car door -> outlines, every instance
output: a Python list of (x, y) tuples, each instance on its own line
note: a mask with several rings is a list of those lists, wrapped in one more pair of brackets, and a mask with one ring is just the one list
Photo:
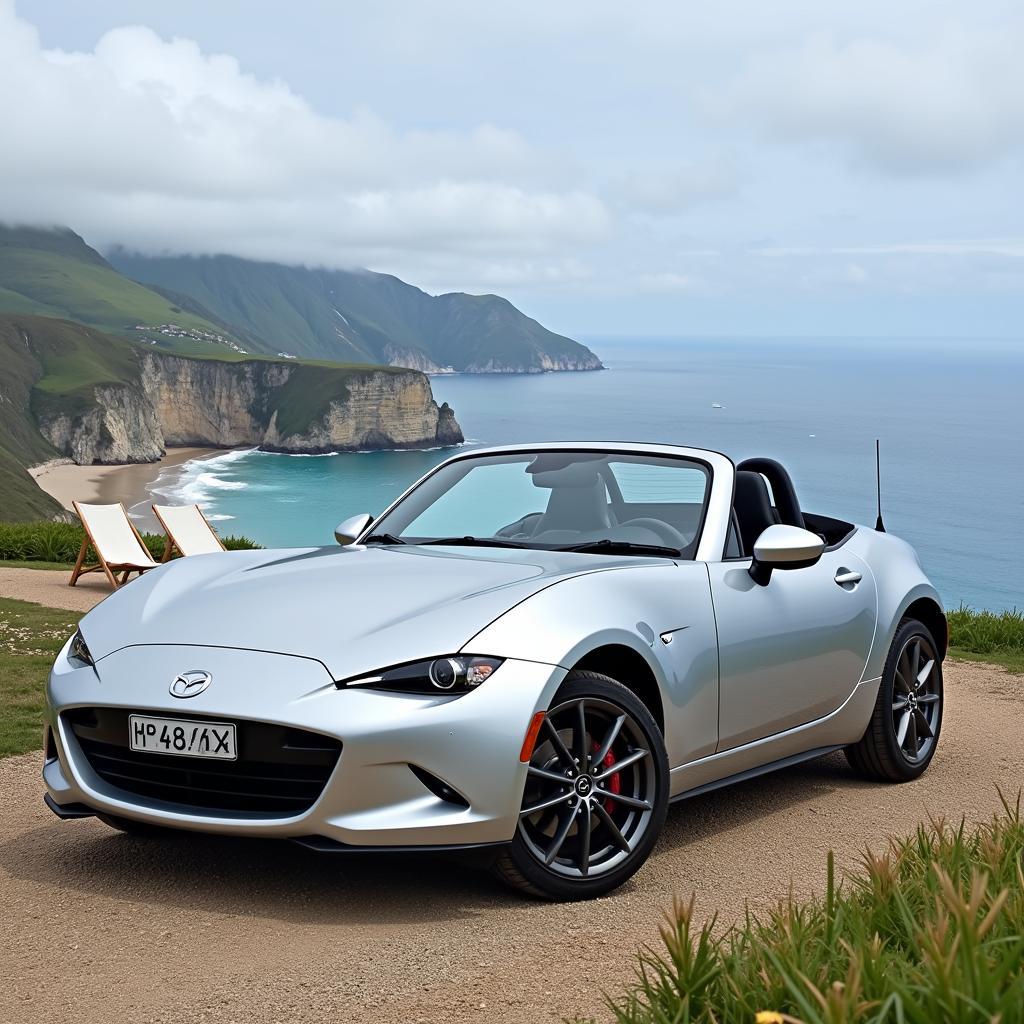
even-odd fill
[(756, 585), (748, 573), (750, 559), (708, 562), (719, 641), (720, 687), (718, 751), (727, 750), (823, 717), (841, 707), (861, 679), (874, 635), (877, 611), (876, 588), (868, 565), (843, 546), (825, 551), (816, 565), (801, 569), (774, 571), (767, 586)]

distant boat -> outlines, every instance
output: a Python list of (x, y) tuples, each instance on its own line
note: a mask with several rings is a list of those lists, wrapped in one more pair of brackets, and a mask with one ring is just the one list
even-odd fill
[(721, 403), (715, 402), (713, 403), (712, 404), (712, 408), (715, 409), (723, 409), (724, 407)]

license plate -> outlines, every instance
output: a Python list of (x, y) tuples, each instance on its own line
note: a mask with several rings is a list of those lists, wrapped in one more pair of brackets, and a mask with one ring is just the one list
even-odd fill
[(231, 723), (220, 723), (130, 715), (129, 720), (130, 749), (136, 751), (212, 759), (237, 760), (236, 726)]

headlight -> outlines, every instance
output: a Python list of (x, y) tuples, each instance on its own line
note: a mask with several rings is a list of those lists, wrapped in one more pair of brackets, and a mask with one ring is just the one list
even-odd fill
[(396, 666), (376, 674), (337, 682), (339, 688), (360, 687), (408, 693), (437, 695), (444, 694), (464, 694), (478, 687), (502, 664), (503, 659), (466, 655), (453, 655)]
[(94, 660), (84, 639), (80, 631), (76, 631), (71, 640), (68, 652), (69, 659), (79, 662), (87, 666), (94, 666)]

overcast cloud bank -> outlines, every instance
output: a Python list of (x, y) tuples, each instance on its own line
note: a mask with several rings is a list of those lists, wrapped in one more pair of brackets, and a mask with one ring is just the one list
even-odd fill
[[(849, 328), (874, 332), (952, 323), (1004, 333), (1020, 320), (1024, 223), (1019, 200), (1024, 129), (1024, 19), (1012, 4), (863, 6), (793, 3), (773, 12), (735, 0), (700, 14), (663, 2), (633, 12), (609, 3), (528, 4), (512, 13), (454, 1), (424, 8), (404, 1), (360, 14), (308, 0), (287, 21), (251, 13), (231, 27), (232, 53), (216, 52), (230, 14), (184, 0), (152, 28), (131, 24), (137, 9), (126, 1), (121, 19), (65, 3), (37, 9), (0, 0), (0, 219), (19, 222), (69, 224), (100, 247), (118, 243), (147, 252), (229, 253), (259, 259), (396, 272), (431, 289), (501, 290), (565, 330), (758, 330), (760, 324), (810, 330), (857, 309)], [(325, 31), (308, 32), (316, 14)]]

